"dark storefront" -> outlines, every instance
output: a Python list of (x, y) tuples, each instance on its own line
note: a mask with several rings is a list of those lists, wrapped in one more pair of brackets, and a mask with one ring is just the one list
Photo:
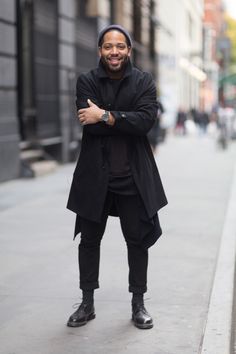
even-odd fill
[(18, 93), (19, 101), (18, 108), (20, 125), (21, 139), (24, 142), (33, 144), (47, 139), (60, 137), (59, 105), (58, 98), (58, 28), (57, 1), (40, 0), (35, 2), (27, 1), (18, 1), (17, 14), (18, 32), (18, 78), (19, 88)]
[(1, 38), (0, 63), (1, 73), (5, 72), (0, 88), (0, 182), (22, 176), (32, 176), (31, 163), (35, 158), (40, 160), (51, 159), (64, 162), (70, 161), (78, 155), (81, 132), (76, 120), (75, 103), (75, 84), (77, 75), (83, 71), (87, 71), (97, 63), (96, 53), (97, 23), (97, 18), (86, 18), (86, 14), (80, 10), (84, 9), (83, 1), (42, 0), (38, 1), (28, 0), (0, 1), (0, 22)]
[(76, 157), (78, 153), (81, 132), (75, 117), (75, 86), (76, 78), (79, 72), (88, 70), (96, 64), (96, 50), (95, 39), (97, 35), (96, 20), (86, 18), (86, 14), (81, 12), (83, 1), (64, 1), (50, 0), (32, 1), (18, 0), (18, 42), (20, 55), (19, 60), (19, 114), (21, 131), (22, 149), (32, 148), (40, 150), (46, 159), (51, 158), (63, 162), (67, 162)]
[[(97, 64), (97, 33), (112, 20), (115, 21), (120, 3), (116, 0), (106, 1), (111, 12), (106, 16), (96, 14), (96, 2), (79, 0), (0, 0), (0, 7), (0, 123), (0, 182), (19, 177), (30, 177), (34, 175), (32, 168), (32, 162), (42, 162), (52, 160), (64, 163), (75, 159), (79, 153), (81, 134), (81, 129), (76, 118), (75, 99), (75, 86), (77, 76), (82, 72), (88, 71)], [(133, 15), (134, 63), (143, 69), (153, 71), (153, 47), (146, 49), (141, 40), (141, 31), (142, 1), (133, 1)], [(91, 13), (91, 3), (95, 6)], [(151, 28), (150, 38), (154, 35)]]

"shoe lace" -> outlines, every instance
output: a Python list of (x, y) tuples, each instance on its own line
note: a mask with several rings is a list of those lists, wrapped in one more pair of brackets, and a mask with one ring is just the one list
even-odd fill
[(74, 309), (77, 309), (80, 305), (82, 303), (76, 303), (72, 305), (73, 310)]
[(144, 302), (147, 301), (151, 300), (150, 296), (149, 298), (144, 298)]
[(79, 307), (80, 306), (82, 302), (82, 298), (81, 297), (81, 302), (74, 303), (72, 306), (73, 309), (75, 309)]

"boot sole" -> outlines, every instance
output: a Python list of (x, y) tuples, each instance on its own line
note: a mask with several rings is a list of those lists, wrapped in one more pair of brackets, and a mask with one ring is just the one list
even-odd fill
[(80, 322), (69, 322), (68, 320), (67, 325), (69, 327), (78, 327), (86, 325), (88, 321), (95, 319), (96, 315), (97, 314), (93, 313), (89, 315), (88, 315), (85, 320), (86, 321)]

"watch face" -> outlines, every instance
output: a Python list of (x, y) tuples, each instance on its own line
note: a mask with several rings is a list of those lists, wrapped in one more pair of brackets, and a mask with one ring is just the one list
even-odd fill
[(110, 112), (106, 111), (105, 112), (102, 116), (102, 120), (106, 122), (108, 121), (109, 117), (109, 113)]

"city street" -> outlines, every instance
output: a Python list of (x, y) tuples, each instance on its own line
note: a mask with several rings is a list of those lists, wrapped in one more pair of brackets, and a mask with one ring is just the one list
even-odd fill
[(0, 319), (0, 354), (119, 354), (190, 354), (199, 353), (208, 313), (209, 303), (227, 210), (234, 178), (234, 169), (236, 161), (236, 142), (232, 142), (226, 150), (220, 149), (213, 138), (208, 136), (170, 136), (158, 149), (156, 160), (169, 203), (159, 214), (164, 236), (150, 249), (148, 291), (145, 295), (145, 306), (154, 319), (154, 327), (150, 330), (139, 330), (132, 325), (130, 299), (127, 281), (127, 258), (125, 245), (117, 218), (110, 218), (102, 244), (100, 278), (100, 288), (95, 293), (96, 319), (79, 328), (67, 328), (66, 323), (71, 313), (75, 311), (73, 305), (81, 301), (78, 280), (77, 247), (79, 239), (72, 241), (75, 215), (66, 209), (66, 205), (74, 164), (59, 167), (54, 173), (33, 179), (15, 180), (0, 184)]

